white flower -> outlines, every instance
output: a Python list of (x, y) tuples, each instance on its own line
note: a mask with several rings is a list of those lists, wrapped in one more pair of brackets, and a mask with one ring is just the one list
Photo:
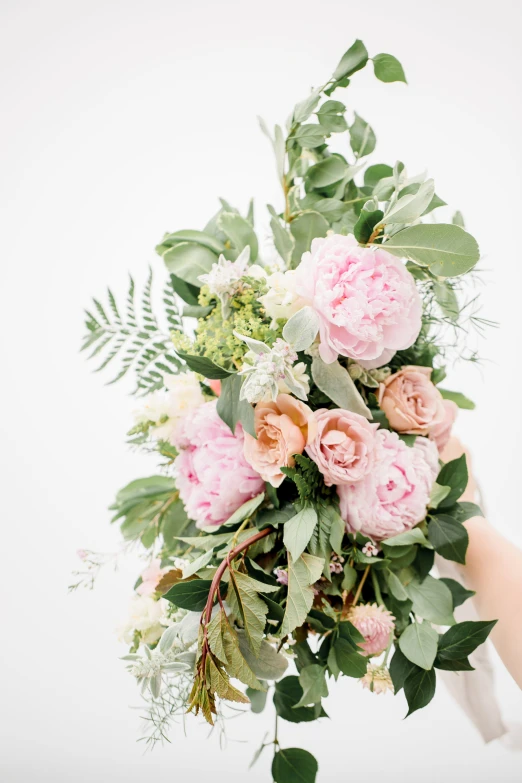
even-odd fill
[(205, 400), (199, 382), (193, 372), (188, 372), (177, 375), (164, 375), (164, 383), (167, 388), (153, 392), (143, 398), (141, 407), (133, 412), (136, 424), (151, 423), (151, 435), (156, 439), (170, 442), (174, 434), (179, 418), (188, 412), (197, 409)]
[(306, 399), (309, 392), (309, 380), (304, 363), (294, 364), (298, 357), (292, 347), (282, 339), (277, 339), (271, 348), (262, 342), (234, 333), (237, 338), (244, 340), (251, 349), (244, 357), (246, 361), (241, 370), (238, 374), (247, 376), (241, 388), (240, 399), (244, 399), (251, 403), (270, 400), (275, 401), (280, 392), (292, 393), (301, 399)]
[(259, 298), (267, 313), (272, 319), (272, 329), (276, 326), (277, 319), (288, 319), (306, 304), (305, 300), (298, 296), (295, 292), (295, 270), (289, 270), (283, 273), (278, 271), (268, 277), (267, 282), (269, 288), (268, 292)]
[(218, 296), (222, 306), (222, 313), (224, 318), (228, 318), (230, 313), (229, 302), (230, 297), (236, 292), (238, 286), (238, 282), (246, 275), (258, 278), (265, 275), (261, 267), (257, 265), (248, 266), (250, 255), (250, 247), (248, 244), (243, 250), (235, 261), (228, 260), (222, 255), (220, 255), (217, 262), (213, 264), (208, 274), (200, 275), (198, 279), (204, 284), (208, 286), (210, 292)]
[(168, 607), (168, 602), (163, 599), (156, 601), (149, 596), (134, 595), (130, 603), (130, 607), (129, 616), (126, 622), (117, 629), (119, 640), (129, 644), (133, 642), (135, 632), (138, 631), (141, 637), (141, 641), (146, 644), (152, 644), (160, 638), (165, 629), (162, 624), (162, 620)]

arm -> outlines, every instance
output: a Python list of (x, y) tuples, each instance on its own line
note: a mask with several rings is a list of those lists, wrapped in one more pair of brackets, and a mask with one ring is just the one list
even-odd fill
[[(468, 586), (477, 593), (473, 600), (482, 620), (498, 619), (498, 623), (492, 631), (491, 638), (504, 664), (517, 683), (522, 689), (522, 552), (489, 525), (483, 517), (473, 517), (465, 523), (469, 536), (469, 545), (466, 556), (466, 564), (462, 570)], [(454, 459), (464, 452), (464, 447), (453, 437), (441, 456), (444, 461)], [(461, 500), (474, 501), (476, 497), (476, 485), (472, 476), (467, 488)], [(468, 453), (468, 466), (471, 466)]]

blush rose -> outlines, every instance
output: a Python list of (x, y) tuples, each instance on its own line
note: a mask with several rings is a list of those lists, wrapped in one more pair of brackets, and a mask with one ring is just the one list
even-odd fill
[(417, 366), (405, 366), (399, 371), (389, 376), (384, 382), (380, 384), (378, 398), (379, 406), (386, 416), (392, 429), (402, 434), (413, 434), (426, 436), (436, 427), (443, 424), (446, 419), (446, 414), (443, 397), (431, 380), (432, 368)]
[(279, 394), (275, 401), (259, 402), (255, 409), (255, 430), (257, 439), (245, 432), (244, 436), (244, 455), (246, 460), (261, 477), (275, 487), (279, 487), (285, 477), (280, 468), (293, 466), (295, 462), (293, 455), (302, 453), (305, 447), (314, 439), (317, 429), (317, 424), (312, 411), (306, 404), (287, 394)]

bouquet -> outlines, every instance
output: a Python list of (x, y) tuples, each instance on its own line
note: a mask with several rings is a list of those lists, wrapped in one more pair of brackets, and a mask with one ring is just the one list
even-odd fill
[[(171, 720), (188, 712), (220, 725), (229, 710), (262, 711), (270, 693), (278, 718), (297, 723), (325, 717), (322, 701), (340, 676), (352, 678), (375, 694), (404, 692), (409, 714), (427, 705), (434, 696), (438, 671), (470, 671), (469, 654), (486, 639), (495, 622), (455, 622), (454, 609), (473, 594), (456, 580), (433, 575), (435, 556), (464, 564), (469, 536), (462, 522), (481, 512), (473, 503), (459, 501), (468, 481), (465, 456), (444, 464), (440, 459), (458, 409), (474, 407), (462, 393), (441, 388), (446, 366), (468, 323), (480, 322), (463, 300), (464, 283), (479, 259), (479, 248), (457, 212), (450, 223), (438, 223), (432, 213), (444, 204), (427, 175), (409, 176), (404, 164), (367, 163), (377, 141), (371, 125), (333, 96), (369, 61), (381, 82), (406, 82), (401, 63), (388, 53), (370, 57), (359, 39), (346, 52), (329, 80), (296, 105), (285, 128), (261, 126), (273, 146), (283, 198), (280, 209), (268, 205), (269, 238), (256, 235), (252, 202), (244, 215), (225, 201), (203, 230), (181, 230), (166, 234), (156, 249), (164, 264), (163, 317), (156, 316), (151, 271), (138, 308), (132, 278), (124, 311), (109, 290), (107, 307), (97, 299), (87, 317), (84, 347), (103, 360), (97, 370), (121, 361), (115, 381), (135, 371), (138, 405), (128, 442), (152, 454), (160, 468), (120, 489), (112, 508), (126, 543), (142, 546), (147, 562), (134, 587), (130, 617), (120, 634), (130, 647), (125, 659), (146, 700), (152, 742), (165, 737)], [(265, 746), (273, 746), (272, 779), (281, 783), (315, 780), (318, 764), (308, 750), (284, 747), (277, 734)], [(80, 553), (91, 576), (102, 560), (92, 552)]]

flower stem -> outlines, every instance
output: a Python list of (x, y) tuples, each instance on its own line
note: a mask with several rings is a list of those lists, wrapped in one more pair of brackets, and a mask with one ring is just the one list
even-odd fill
[(372, 570), (371, 573), (372, 578), (372, 582), (375, 594), (376, 599), (379, 606), (384, 606), (384, 603), (377, 576), (374, 570)]
[(362, 589), (370, 571), (371, 566), (367, 565), (360, 582), (354, 597), (352, 604), (352, 607), (356, 605), (358, 601), (362, 591)]

